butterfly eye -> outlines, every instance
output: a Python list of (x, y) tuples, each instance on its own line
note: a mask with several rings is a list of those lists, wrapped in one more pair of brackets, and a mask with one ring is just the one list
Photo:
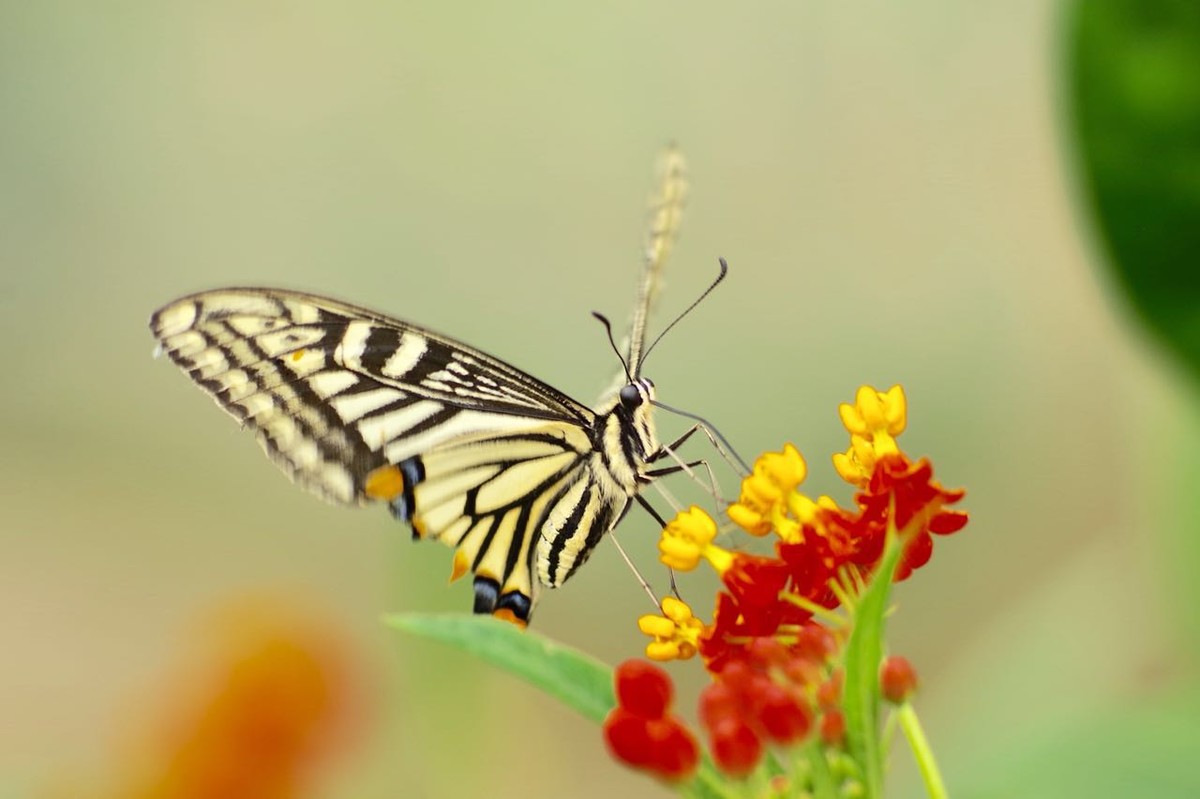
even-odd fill
[(642, 399), (641, 394), (635, 385), (630, 384), (625, 386), (620, 390), (619, 395), (621, 403), (625, 408), (630, 409), (635, 408), (641, 404)]

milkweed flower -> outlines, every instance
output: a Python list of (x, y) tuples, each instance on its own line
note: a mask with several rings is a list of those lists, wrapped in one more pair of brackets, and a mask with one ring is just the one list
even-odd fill
[(779, 452), (764, 453), (757, 459), (750, 475), (743, 479), (739, 499), (726, 510), (730, 519), (750, 534), (761, 537), (775, 531), (785, 540), (790, 540), (797, 532), (797, 522), (788, 516), (789, 500), (807, 475), (807, 467), (801, 454), (795, 446), (789, 443)]
[(664, 529), (659, 542), (660, 558), (665, 565), (681, 571), (690, 571), (696, 568), (702, 560), (707, 560), (719, 573), (727, 569), (731, 561), (731, 554), (712, 543), (717, 534), (717, 523), (701, 508), (692, 505), (688, 510), (680, 512)]
[(638, 622), (639, 630), (654, 639), (646, 646), (646, 655), (650, 660), (661, 661), (692, 658), (697, 653), (699, 637), (703, 631), (704, 626), (702, 621), (694, 616), (690, 607), (679, 599), (668, 596), (661, 601), (662, 615), (643, 615)]
[[(850, 438), (847, 449), (832, 456), (835, 471), (856, 490), (851, 503), (843, 506), (828, 496), (812, 498), (799, 490), (809, 471), (803, 456), (792, 443), (758, 457), (741, 484), (738, 499), (724, 510), (731, 524), (751, 535), (770, 540), (772, 552), (754, 554), (714, 544), (722, 526), (698, 505), (681, 512), (665, 526), (658, 546), (662, 562), (684, 572), (708, 563), (721, 581), (710, 623), (702, 622), (682, 600), (670, 596), (662, 602), (662, 614), (641, 616), (638, 628), (652, 639), (645, 652), (653, 660), (687, 659), (697, 653), (710, 681), (699, 695), (698, 716), (715, 768), (735, 780), (757, 773), (770, 749), (785, 758), (840, 751), (839, 759), (823, 766), (853, 792), (872, 779), (870, 765), (858, 761), (863, 752), (850, 748), (845, 700), (846, 647), (855, 630), (858, 601), (874, 577), (900, 582), (931, 559), (933, 536), (947, 536), (964, 528), (968, 515), (954, 508), (966, 492), (943, 487), (935, 478), (931, 461), (907, 455), (897, 441), (908, 425), (908, 401), (900, 385), (883, 391), (865, 385), (837, 412)], [(684, 772), (669, 764), (686, 761), (683, 726), (668, 711), (671, 689), (665, 672), (640, 669), (625, 663), (617, 672), (618, 706), (604, 728), (610, 748), (620, 761), (675, 780)], [(881, 662), (876, 692), (907, 698), (915, 685), (915, 673), (903, 658)], [(785, 776), (773, 775), (776, 790), (800, 793), (813, 787), (801, 783), (810, 769), (785, 767)], [(656, 687), (649, 699), (619, 698), (638, 676)], [(800, 747), (814, 735), (825, 748)], [(860, 704), (852, 723), (863, 723)], [(891, 573), (876, 574), (886, 562)]]
[(836, 470), (849, 483), (864, 487), (878, 459), (882, 457), (900, 453), (895, 439), (903, 432), (907, 424), (907, 403), (902, 387), (895, 385), (885, 393), (866, 386), (859, 387), (854, 404), (843, 404), (838, 407), (843, 425), (851, 435), (850, 448), (844, 453), (836, 454), (833, 459)]

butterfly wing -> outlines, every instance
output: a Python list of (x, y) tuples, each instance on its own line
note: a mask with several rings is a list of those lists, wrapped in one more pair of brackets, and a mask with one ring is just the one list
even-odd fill
[(585, 428), (594, 416), (588, 408), (504, 362), (431, 331), (368, 310), (321, 297), (279, 290), (250, 288), (204, 292), (176, 300), (153, 314), (150, 326), (163, 351), (225, 410), (254, 431), (267, 454), (295, 481), (331, 502), (365, 502), (365, 479), (375, 469), (431, 449), (449, 440), (480, 433), (519, 430), (550, 422)]
[(593, 411), (510, 365), (452, 339), (366, 309), (315, 296), (272, 289), (220, 289), (181, 298), (154, 313), (150, 325), (163, 351), (224, 409), (253, 431), (270, 457), (296, 482), (329, 501), (350, 504), (382, 500), (421, 537), (439, 540), (455, 548), (454, 575), (476, 572), (476, 611), (509, 610), (520, 620), (527, 619), (536, 590), (531, 565), (543, 525), (563, 515), (570, 486), (589, 480), (588, 459), (594, 449), (588, 433), (595, 417)]

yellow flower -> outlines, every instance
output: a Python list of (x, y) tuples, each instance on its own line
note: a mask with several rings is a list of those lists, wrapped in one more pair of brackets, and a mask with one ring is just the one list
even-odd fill
[(807, 470), (803, 457), (796, 447), (790, 443), (786, 443), (781, 452), (769, 452), (762, 454), (756, 461), (754, 470), (770, 478), (783, 493), (788, 493), (795, 490), (805, 479)]
[(695, 568), (702, 558), (708, 560), (720, 574), (727, 568), (732, 557), (730, 553), (712, 543), (717, 533), (716, 522), (702, 509), (693, 505), (686, 511), (680, 511), (672, 521), (664, 528), (659, 542), (660, 560), (667, 566), (682, 571), (689, 571)]
[(781, 452), (766, 452), (756, 460), (752, 473), (743, 479), (739, 499), (726, 510), (732, 521), (752, 535), (762, 536), (774, 531), (784, 540), (793, 541), (799, 534), (799, 527), (795, 520), (788, 517), (786, 511), (796, 495), (796, 489), (806, 476), (806, 465), (802, 455), (794, 445), (787, 443)]
[(637, 623), (641, 632), (653, 638), (646, 646), (646, 654), (649, 659), (662, 662), (677, 659), (689, 659), (697, 653), (699, 638), (704, 629), (703, 623), (693, 615), (689, 605), (674, 597), (668, 596), (661, 601), (662, 615), (647, 614), (640, 617)]
[(839, 405), (839, 413), (843, 424), (852, 437), (848, 451), (833, 455), (834, 467), (843, 479), (856, 486), (865, 487), (879, 458), (900, 452), (895, 437), (901, 434), (906, 426), (906, 399), (901, 385), (895, 385), (884, 393), (867, 386), (862, 386), (857, 391), (854, 405), (845, 404)]

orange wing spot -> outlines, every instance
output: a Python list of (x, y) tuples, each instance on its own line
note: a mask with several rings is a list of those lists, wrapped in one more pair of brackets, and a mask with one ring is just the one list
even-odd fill
[(493, 612), (493, 617), (513, 624), (524, 630), (527, 626), (527, 622), (518, 618), (510, 608), (501, 608)]
[(368, 498), (380, 500), (391, 501), (402, 495), (405, 487), (403, 475), (397, 467), (389, 464), (375, 469), (368, 473), (364, 482), (364, 493)]
[(469, 570), (469, 559), (465, 552), (461, 550), (456, 550), (453, 557), (452, 570), (449, 582), (453, 583), (465, 575)]
[(294, 362), (297, 362), (302, 359), (307, 352), (305, 348), (300, 348), (291, 353), (291, 357)]
[(423, 521), (418, 516), (414, 515), (411, 520), (411, 524), (414, 531), (419, 538), (424, 538), (426, 534), (426, 527)]

